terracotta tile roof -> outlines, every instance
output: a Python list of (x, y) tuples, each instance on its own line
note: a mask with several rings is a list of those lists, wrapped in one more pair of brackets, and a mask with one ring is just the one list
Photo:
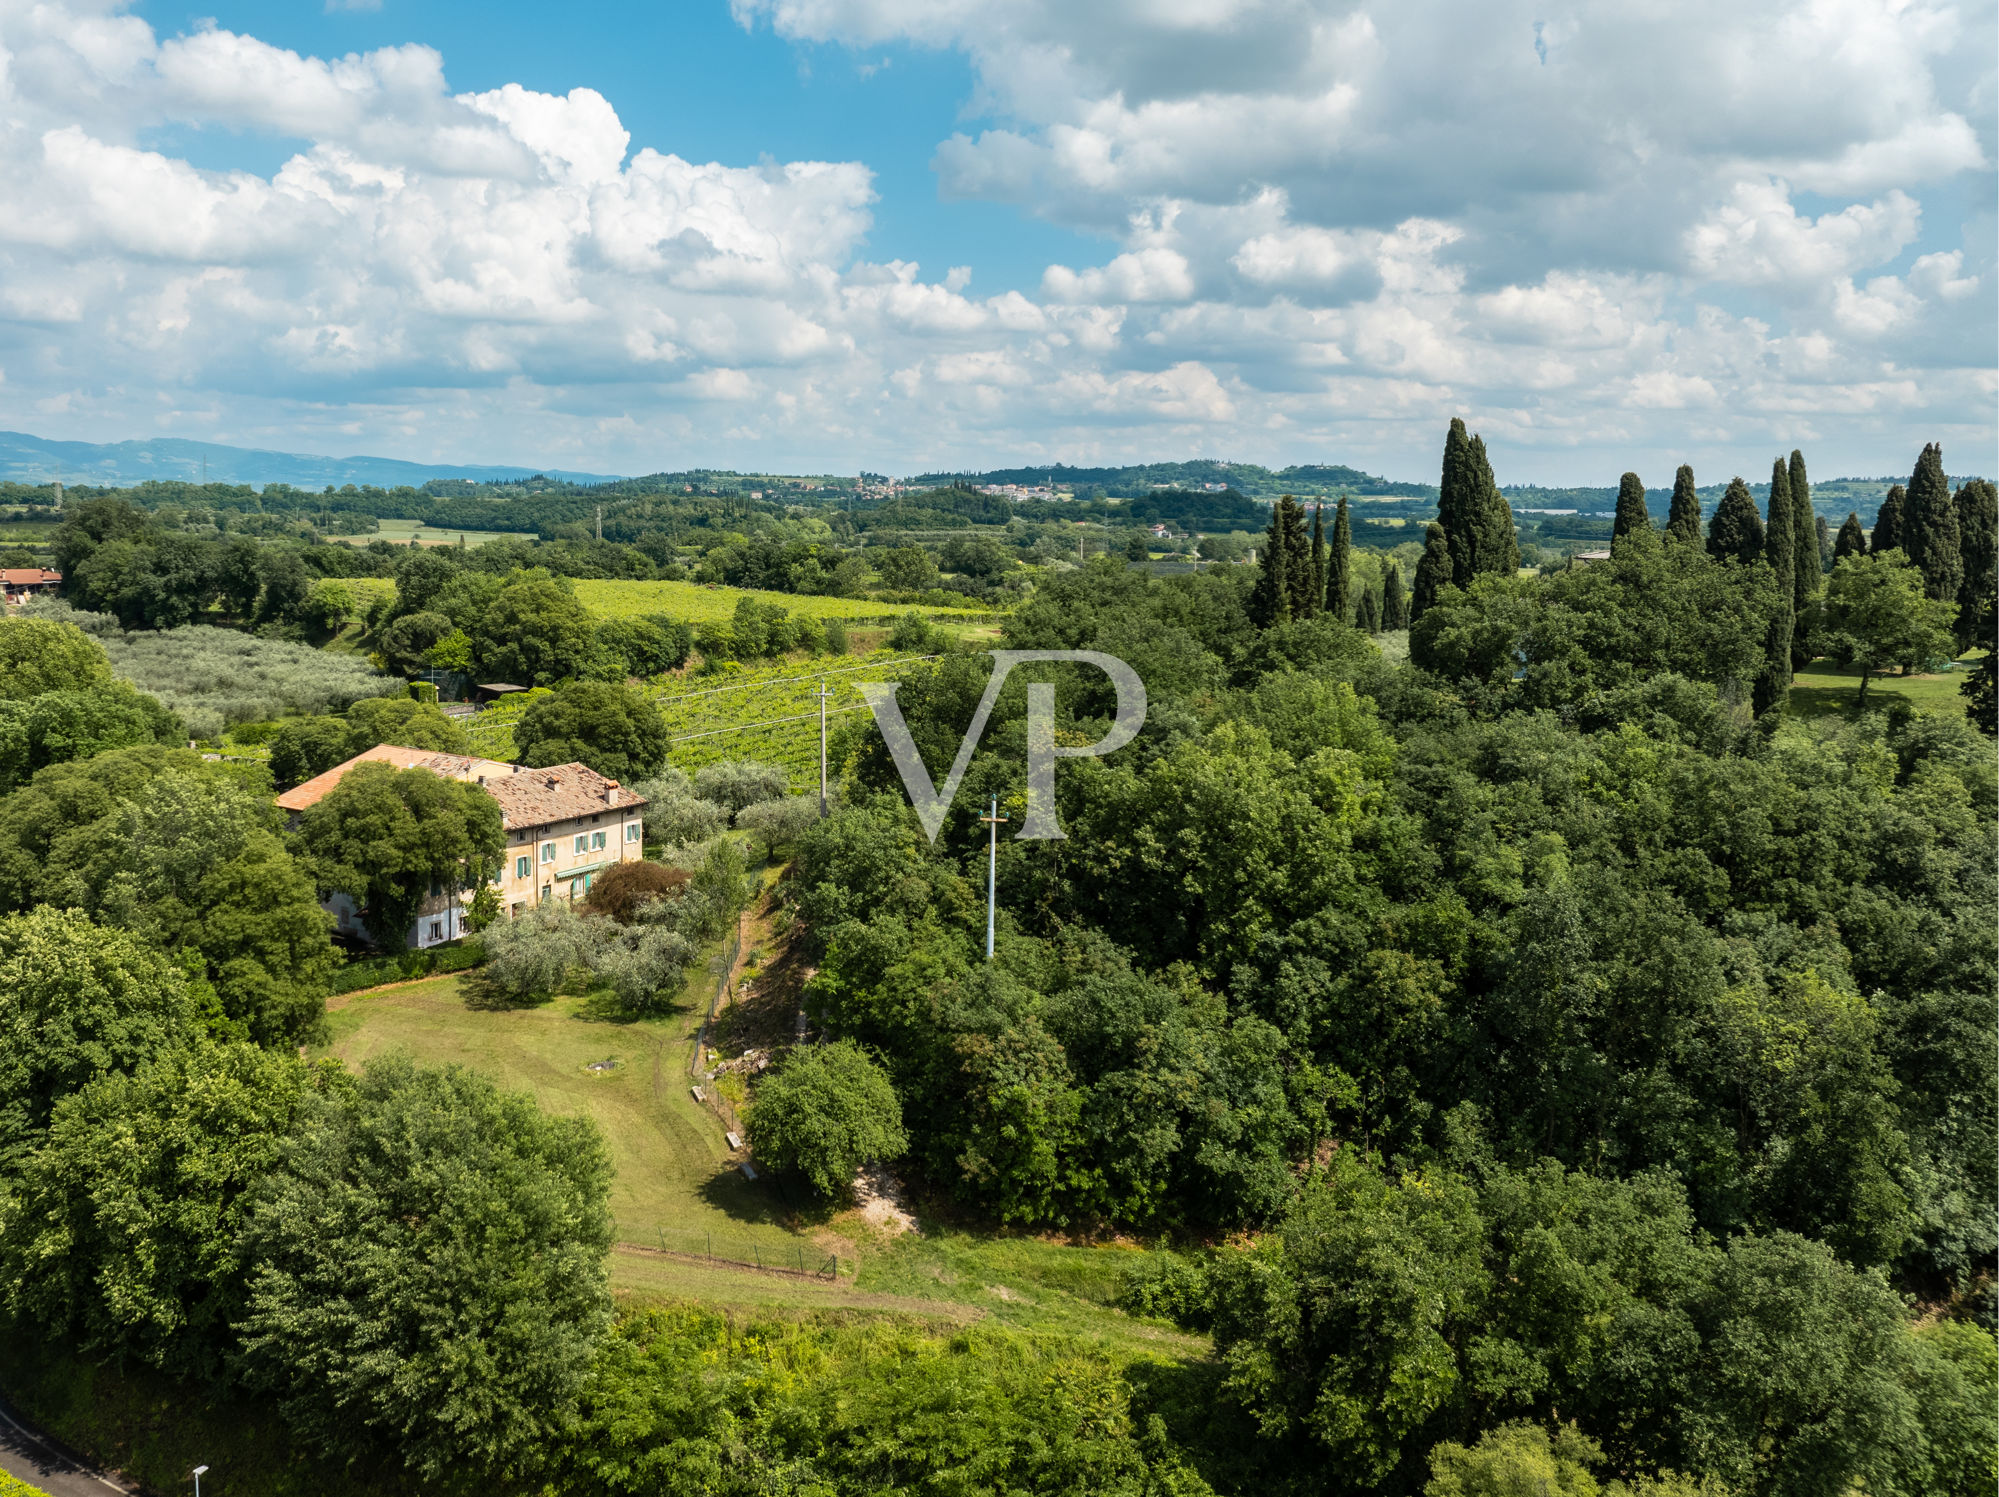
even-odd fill
[(613, 811), (627, 811), (645, 805), (644, 798), (582, 764), (572, 763), (548, 768), (517, 768), (505, 778), (488, 779), (484, 788), (500, 803), (506, 827), (513, 831)]
[(56, 584), (61, 583), (63, 573), (39, 568), (0, 568), (0, 583), (9, 586)]
[(516, 771), (514, 766), (480, 758), (384, 744), (373, 747), (277, 797), (277, 804), (288, 812), (300, 812), (315, 804), (334, 788), (351, 768), (364, 762), (386, 762), (399, 769), (424, 768), (447, 778), (469, 780), (510, 776)]

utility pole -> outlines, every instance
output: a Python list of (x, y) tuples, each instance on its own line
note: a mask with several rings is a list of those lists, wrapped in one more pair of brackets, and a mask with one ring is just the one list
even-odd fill
[(996, 883), (996, 851), (997, 825), (1010, 819), (997, 813), (997, 799), (995, 795), (991, 801), (991, 810), (989, 816), (979, 819), (991, 827), (989, 847), (988, 918), (986, 957), (989, 962), (994, 954)]
[(828, 813), (827, 776), (827, 702), (832, 695), (823, 677), (819, 691), (813, 694), (819, 700), (819, 735), (820, 743), (819, 766), (820, 789), (819, 794), (819, 818), (824, 821)]

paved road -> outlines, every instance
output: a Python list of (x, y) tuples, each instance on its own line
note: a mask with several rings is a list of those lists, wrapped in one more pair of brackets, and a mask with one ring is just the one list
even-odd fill
[(140, 1489), (115, 1477), (86, 1468), (65, 1456), (20, 1422), (20, 1416), (6, 1402), (0, 1400), (0, 1469), (55, 1497), (112, 1497), (112, 1493), (133, 1497)]

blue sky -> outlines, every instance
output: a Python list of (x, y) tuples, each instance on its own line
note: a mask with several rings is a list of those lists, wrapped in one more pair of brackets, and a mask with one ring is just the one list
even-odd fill
[[(1104, 240), (1045, 222), (1010, 205), (941, 197), (931, 163), (937, 142), (966, 125), (974, 74), (961, 52), (894, 42), (863, 48), (780, 38), (769, 25), (743, 26), (722, 3), (603, 4), (569, 7), (552, 27), (549, 7), (512, 1), (481, 5), (389, 0), (377, 8), (330, 8), (308, 5), (135, 6), (162, 34), (195, 29), (208, 21), (302, 53), (329, 57), (416, 41), (441, 51), (454, 89), (477, 92), (513, 82), (551, 94), (588, 86), (605, 95), (633, 136), (633, 149), (650, 146), (695, 160), (740, 163), (814, 158), (863, 161), (873, 170), (878, 198), (866, 249), (879, 256), (914, 259), (939, 276), (951, 265), (972, 265), (977, 293), (1035, 288), (1047, 263), (1107, 260), (1117, 251)], [(205, 166), (273, 172), (302, 142), (239, 130), (172, 127), (156, 133), (157, 143)]]
[(1669, 7), (1552, 8), (1537, 0), (831, 0), (687, 0), (671, 6), (229, 5), (199, 11), (109, 0), (0, 0), (0, 426), (84, 441), (170, 435), (283, 449), (635, 472), (703, 465), (795, 472), (1188, 458), (1351, 463), (1400, 477), (1429, 476), (1451, 415), (1483, 432), (1503, 480), (1608, 483), (1629, 467), (1656, 484), (1689, 460), (1703, 480), (1766, 471), (1772, 453), (1803, 446), (1819, 474), (1905, 472), (1924, 441), (1943, 440), (1952, 472), (1999, 470), (1995, 12), (1990, 0), (1686, 0)]

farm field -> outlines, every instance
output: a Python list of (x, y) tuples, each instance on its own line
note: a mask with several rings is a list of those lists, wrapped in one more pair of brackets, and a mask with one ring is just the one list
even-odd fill
[[(670, 737), (669, 762), (691, 774), (711, 762), (747, 758), (779, 766), (789, 773), (794, 791), (817, 786), (818, 692), (822, 683), (833, 694), (828, 703), (829, 729), (866, 707), (858, 690), (860, 682), (896, 680), (931, 657), (880, 651), (869, 657), (826, 657), (754, 667), (729, 666), (722, 674), (660, 677), (643, 688), (664, 714)], [(528, 706), (528, 693), (484, 710), (465, 724), (478, 754), (504, 760), (514, 757), (513, 727)]]
[(685, 581), (584, 580), (575, 582), (576, 596), (592, 613), (604, 618), (664, 614), (696, 624), (722, 622), (733, 617), (739, 601), (746, 596), (764, 605), (775, 605), (802, 616), (888, 622), (911, 611), (936, 619), (990, 617), (991, 610), (926, 606), (899, 606), (868, 599), (850, 599), (715, 586)]
[(326, 537), (329, 542), (361, 546), (379, 540), (405, 546), (414, 541), (423, 547), (454, 546), (462, 540), (468, 548), (503, 539), (535, 540), (534, 532), (499, 532), (468, 530), (435, 529), (420, 521), (384, 518), (377, 521), (377, 531), (367, 534)]

